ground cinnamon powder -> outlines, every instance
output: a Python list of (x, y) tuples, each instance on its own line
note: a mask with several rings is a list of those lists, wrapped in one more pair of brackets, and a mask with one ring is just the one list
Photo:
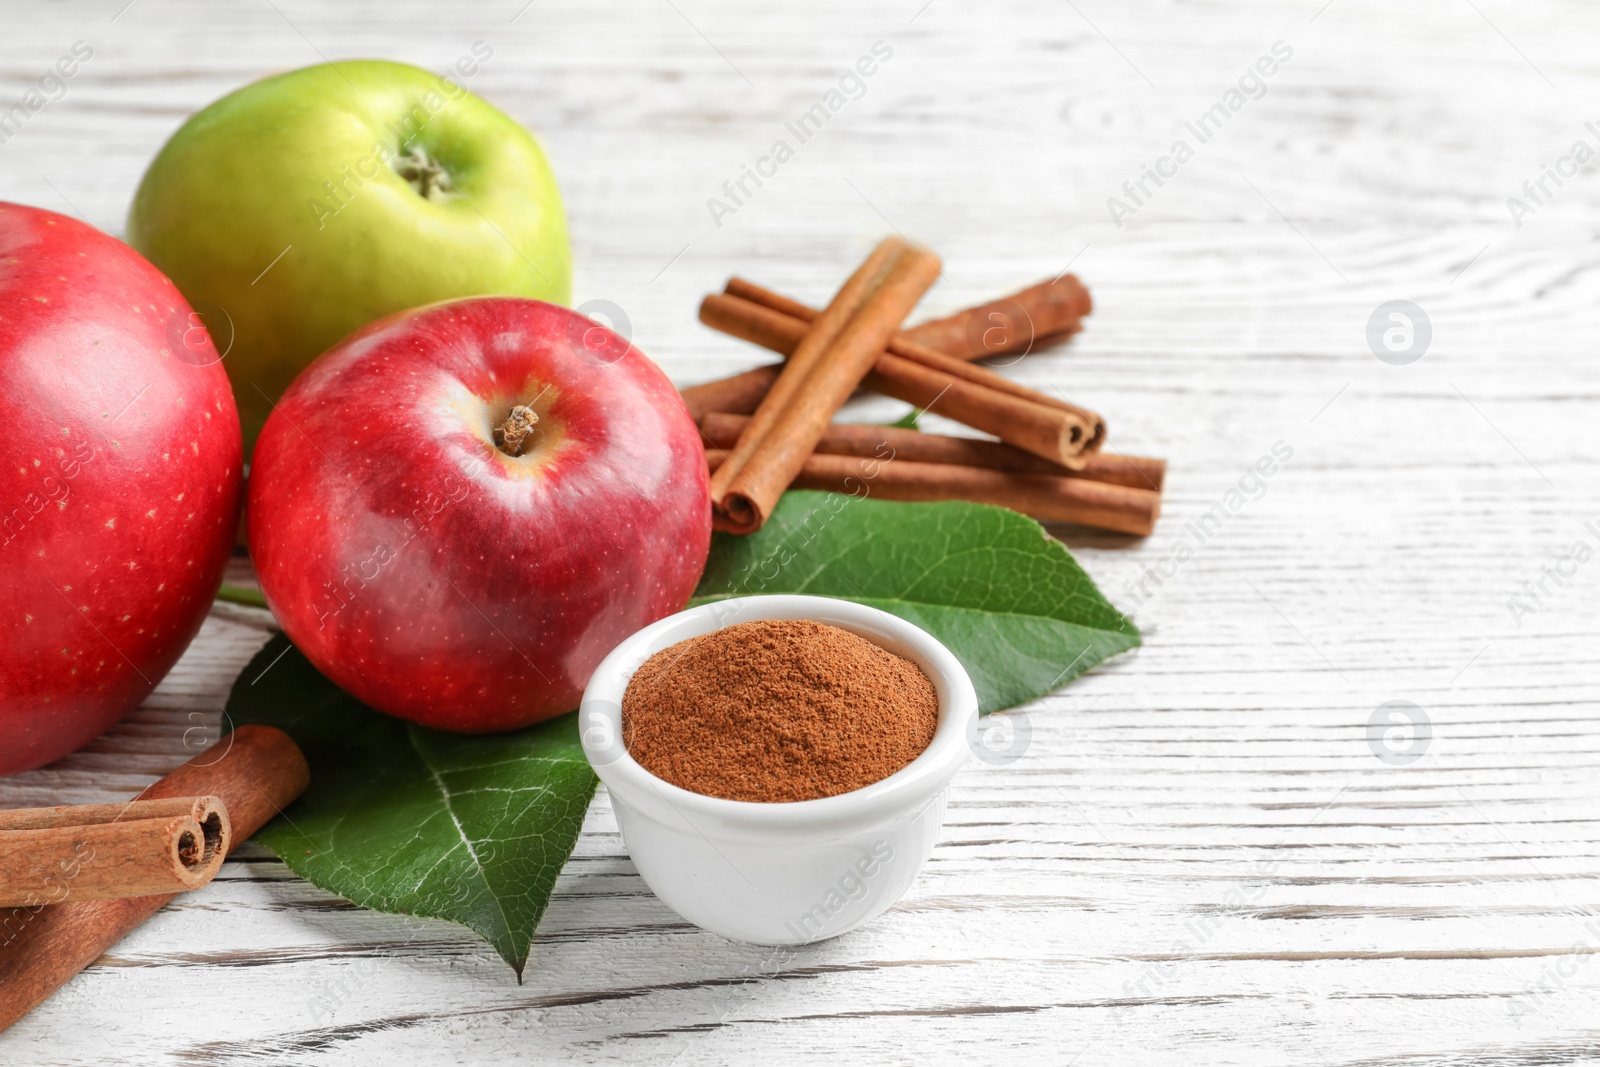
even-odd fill
[(858, 789), (891, 775), (915, 759), (931, 742), (938, 722), (938, 700), (933, 684), (916, 665), (844, 629), (809, 621), (763, 620), (734, 625), (672, 646), (652, 656), (633, 676), (622, 703), (623, 736), (629, 753), (651, 773), (685, 789), (710, 796), (746, 801), (783, 802), (820, 798)]

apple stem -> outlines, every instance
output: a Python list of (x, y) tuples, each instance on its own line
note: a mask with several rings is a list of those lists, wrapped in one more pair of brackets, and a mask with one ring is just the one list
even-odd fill
[(420, 196), (431, 201), (442, 200), (455, 192), (448, 172), (420, 146), (412, 145), (395, 158), (395, 168), (401, 177), (411, 184)]
[(508, 455), (518, 456), (526, 439), (530, 436), (538, 421), (538, 416), (531, 407), (519, 404), (512, 407), (506, 419), (494, 432), (495, 445)]

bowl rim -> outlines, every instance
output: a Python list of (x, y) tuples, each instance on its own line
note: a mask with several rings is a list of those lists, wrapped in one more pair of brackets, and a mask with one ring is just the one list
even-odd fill
[[(691, 832), (763, 837), (775, 832), (826, 833), (860, 828), (916, 810), (942, 791), (969, 755), (969, 736), (979, 709), (971, 679), (952, 651), (925, 630), (889, 612), (851, 600), (802, 594), (760, 594), (720, 599), (697, 605), (644, 627), (616, 646), (594, 671), (579, 708), (579, 728), (585, 756), (608, 790), (640, 813), (676, 829), (687, 825)], [(841, 627), (915, 662), (932, 681), (939, 696), (939, 719), (933, 739), (920, 755), (893, 775), (850, 792), (809, 800), (782, 802), (732, 800), (693, 792), (659, 778), (632, 758), (621, 738), (621, 699), (636, 669), (654, 653), (680, 641), (739, 623), (771, 619), (813, 621)]]

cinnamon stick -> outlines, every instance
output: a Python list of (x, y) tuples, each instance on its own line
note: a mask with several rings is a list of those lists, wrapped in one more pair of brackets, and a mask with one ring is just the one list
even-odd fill
[[(886, 347), (889, 352), (935, 371), (1069, 413), (1082, 423), (1092, 440), (1085, 448), (1091, 452), (1103, 441), (1105, 430), (1103, 422), (1098, 415), (1053, 396), (1027, 387), (989, 369), (949, 355), (917, 341), (903, 331), (894, 335)], [(726, 284), (726, 293), (810, 323), (818, 313), (809, 306), (735, 276)]]
[[(863, 384), (870, 389), (926, 409), (936, 405), (940, 414), (1001, 438), (1008, 443), (1070, 468), (1082, 468), (1087, 456), (1100, 447), (1105, 437), (1104, 423), (1097, 415), (1014, 383), (984, 368), (960, 364), (956, 373), (941, 365), (915, 361), (886, 350), (880, 352)], [(807, 327), (802, 319), (731, 294), (712, 294), (703, 300), (699, 317), (707, 325), (780, 352), (792, 350)], [(927, 354), (931, 360), (948, 360), (934, 352)]]
[[(920, 432), (916, 430), (865, 424), (832, 423), (814, 449), (819, 453), (874, 459), (894, 458), (900, 460), (1087, 479), (1157, 492), (1163, 491), (1166, 462), (1161, 459), (1102, 452), (1091, 454), (1083, 470), (1073, 470), (1001, 442)], [(748, 420), (746, 416), (712, 411), (698, 420), (704, 440), (711, 449), (723, 450), (731, 446)]]
[(232, 839), (226, 807), (215, 795), (134, 801), (127, 803), (0, 811), (0, 908), (29, 906), (44, 897), (58, 901), (90, 900), (180, 892), (201, 887), (213, 878)]
[(711, 486), (711, 498), (717, 503), (727, 491), (727, 482), (746, 466), (760, 442), (792, 404), (813, 368), (835, 342), (872, 293), (882, 284), (887, 272), (905, 250), (905, 242), (887, 238), (878, 244), (867, 258), (839, 289), (823, 316), (813, 323), (809, 338), (802, 332), (788, 352), (789, 359), (758, 404), (741, 441), (728, 457), (729, 463), (724, 480)]
[(1028, 352), (1040, 344), (1080, 331), (1082, 318), (1092, 312), (1092, 301), (1087, 290), (1075, 276), (1068, 274), (1009, 295), (906, 330), (907, 339), (961, 359), (979, 359)]
[(760, 367), (725, 378), (682, 388), (680, 394), (692, 416), (697, 420), (710, 413), (721, 412), (748, 415), (755, 411), (783, 369), (783, 364), (774, 364)]
[(813, 449), (834, 414), (859, 384), (907, 313), (938, 276), (939, 259), (893, 237), (883, 241), (824, 311), (796, 337), (789, 360), (711, 483), (714, 526), (735, 533), (751, 533), (761, 525)]
[[(173, 898), (170, 894), (113, 899), (56, 903), (47, 895), (26, 906), (0, 910), (0, 1027), (3, 1031)], [(218, 743), (223, 752), (209, 749), (140, 793), (139, 800), (214, 794), (227, 806), (235, 844), (248, 838), (306, 788), (310, 772), (296, 744), (282, 731), (268, 726), (244, 725)]]
[[(1160, 510), (1160, 493), (1085, 479), (952, 465), (816, 453), (806, 458), (790, 487), (889, 500), (923, 502), (962, 500), (1005, 507), (1044, 521), (1080, 524), (1143, 536), (1152, 532)], [(714, 450), (707, 452), (708, 467), (715, 472), (723, 458)]]
[[(1067, 337), (1081, 329), (1081, 319), (1092, 310), (1091, 296), (1074, 275), (1065, 276), (900, 332), (899, 337), (961, 359), (974, 359), (1028, 351), (1044, 343)], [(708, 412), (752, 413), (781, 369), (781, 365), (772, 365), (682, 389), (685, 401), (696, 420)], [(984, 323), (976, 345), (966, 341), (974, 321)], [(734, 280), (729, 283), (728, 292), (741, 295)], [(1010, 328), (1015, 324), (1025, 324), (1026, 328)]]

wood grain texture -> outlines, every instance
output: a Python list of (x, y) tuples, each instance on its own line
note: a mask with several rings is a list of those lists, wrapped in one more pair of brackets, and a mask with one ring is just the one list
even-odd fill
[[(564, 185), (578, 258), (577, 297), (623, 307), (635, 341), (685, 384), (741, 370), (766, 358), (695, 323), (697, 300), (736, 273), (818, 305), (881, 235), (897, 231), (939, 250), (946, 272), (923, 305), (938, 314), (1071, 268), (1093, 291), (1096, 311), (1066, 348), (1025, 357), (1004, 372), (1107, 414), (1113, 448), (1171, 459), (1163, 524), (1147, 542), (1062, 531), (1093, 576), (1146, 627), (1147, 646), (1026, 709), (1027, 749), (1009, 764), (974, 763), (956, 780), (945, 836), (909, 897), (864, 931), (792, 952), (732, 945), (688, 926), (655, 900), (632, 870), (603, 793), (556, 893), (521, 988), (490, 950), (459, 927), (358, 910), (297, 879), (260, 849), (240, 851), (211, 885), (166, 909), (0, 1040), (4, 1064), (809, 1063), (1534, 1064), (1600, 1062), (1600, 645), (1600, 374), (1593, 352), (1600, 282), (1594, 169), (1567, 178), (1518, 228), (1506, 206), (1595, 121), (1597, 11), (1574, 0), (1539, 5), (1224, 0), (745, 5), (722, 0), (590, 4), (232, 3), (94, 0), (7, 13), (0, 104), (19, 97), (75, 39), (96, 49), (67, 91), (0, 148), (0, 196), (79, 214), (117, 233), (144, 163), (187, 114), (247, 79), (331, 57), (382, 55), (441, 70), (481, 38), (496, 52), (471, 86), (540, 132)], [(135, 716), (78, 755), (0, 783), (0, 805), (62, 804), (125, 797), (215, 737), (228, 683), (269, 634), (259, 612), (219, 606), (180, 665)], [(718, 227), (706, 204), (879, 39), (894, 49), (865, 90)], [(1119, 228), (1105, 207), (1280, 39), (1294, 55)], [(1382, 364), (1367, 348), (1368, 317), (1391, 299), (1414, 300), (1432, 320), (1432, 348), (1412, 366)], [(1414, 701), (1433, 725), (1426, 752), (1405, 766), (1375, 756), (1368, 719), (1388, 700)], [(207, 1024), (199, 1041), (157, 1009), (173, 1001)], [(1269, 479), (1248, 472), (1280, 440), (1294, 453)], [(1544, 585), (1539, 610), (1513, 618), (1524, 581)], [(1193, 533), (1232, 488), (1251, 500)], [(899, 415), (897, 403), (856, 406), (856, 418)]]

